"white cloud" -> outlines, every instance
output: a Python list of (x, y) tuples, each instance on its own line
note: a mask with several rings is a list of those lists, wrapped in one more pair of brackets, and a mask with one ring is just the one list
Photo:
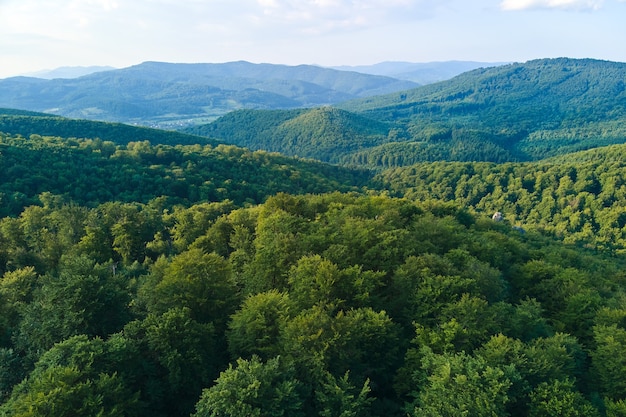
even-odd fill
[(601, 8), (604, 2), (603, 0), (503, 0), (500, 5), (503, 10), (514, 11), (540, 9), (571, 10), (575, 10), (579, 11), (586, 10), (597, 10)]
[(84, 33), (84, 29), (95, 21), (106, 19), (106, 16), (118, 9), (119, 5), (116, 0), (58, 0), (46, 2), (42, 2), (35, 0), (24, 0), (16, 1), (8, 0), (3, 5), (3, 9), (0, 15), (0, 22), (3, 26), (4, 31), (15, 33), (25, 33), (43, 36), (50, 38), (67, 39), (74, 38), (80, 32)]
[(299, 26), (301, 32), (311, 34), (332, 32), (338, 30), (348, 30), (383, 25), (393, 21), (422, 18), (430, 13), (442, 1), (430, 0), (364, 0), (360, 1), (346, 0), (255, 0), (262, 11), (261, 15), (257, 16), (261, 21), (268, 20), (275, 24)]
[(192, 36), (191, 32), (198, 29), (199, 35), (241, 38), (246, 35), (254, 39), (261, 35), (277, 34), (276, 37), (307, 36), (345, 32), (422, 19), (432, 16), (433, 10), (451, 0), (219, 0), (49, 0), (45, 2), (38, 0), (0, 0), (0, 34), (28, 34), (63, 40), (82, 42), (99, 36), (107, 30), (114, 36), (122, 32), (129, 33), (136, 28), (141, 28), (146, 36), (153, 30), (159, 37), (164, 32), (170, 31), (178, 37)]

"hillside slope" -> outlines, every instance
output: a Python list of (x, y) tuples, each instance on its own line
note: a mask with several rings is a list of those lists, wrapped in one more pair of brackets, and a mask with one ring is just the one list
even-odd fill
[(263, 150), (279, 152), (288, 155), (319, 159), (323, 161), (336, 163), (341, 162), (341, 155), (374, 146), (385, 141), (389, 133), (389, 124), (373, 120), (345, 111), (329, 107), (310, 109), (302, 109), (287, 111), (273, 111), (243, 110), (229, 113), (211, 124), (186, 129), (185, 132), (192, 134), (218, 138), (226, 142), (256, 150)]
[[(229, 115), (208, 126), (190, 131), (197, 134), (209, 134), (224, 141), (256, 149), (266, 149), (377, 169), (438, 160), (501, 162), (512, 161), (530, 161), (596, 147), (626, 142), (626, 63), (561, 58), (539, 60), (471, 71), (450, 80), (405, 91), (346, 102), (336, 106), (342, 110), (341, 117), (331, 120), (327, 118), (308, 124), (301, 119), (303, 113), (246, 113), (244, 122)], [(334, 144), (322, 153), (320, 141)], [(308, 114), (332, 113), (327, 109), (315, 109)], [(260, 125), (275, 127), (269, 134)], [(334, 127), (325, 127), (329, 123), (336, 123)]]
[(356, 98), (382, 94), (413, 87), (417, 84), (386, 77), (341, 71), (306, 65), (292, 66), (265, 64), (255, 64), (241, 61), (221, 64), (179, 64), (155, 62), (147, 62), (127, 68), (96, 73), (73, 79), (61, 79), (47, 80), (25, 77), (17, 77), (0, 80), (0, 106), (47, 112), (70, 117), (109, 121), (130, 122), (146, 125), (173, 127), (182, 124), (190, 124), (194, 120), (209, 120), (233, 110), (243, 108), (274, 109), (325, 105)]
[(307, 161), (264, 152), (254, 152), (191, 135), (112, 123), (65, 119), (59, 117), (23, 115), (23, 111), (17, 114), (0, 116), (0, 172), (2, 176), (0, 187), (0, 215), (17, 215), (28, 205), (40, 203), (44, 192), (59, 196), (78, 204), (92, 206), (112, 201), (145, 203), (162, 196), (167, 197), (171, 204), (189, 205), (201, 201), (219, 201), (228, 199), (236, 204), (259, 203), (277, 192), (304, 193), (318, 193), (336, 191), (354, 191), (366, 184), (371, 175), (366, 171), (342, 168), (314, 161)]
[(0, 132), (28, 137), (33, 134), (44, 136), (56, 136), (68, 138), (96, 138), (118, 144), (124, 144), (134, 141), (148, 141), (154, 144), (168, 144), (172, 145), (185, 144), (207, 144), (216, 145), (220, 142), (205, 137), (195, 136), (179, 132), (127, 125), (122, 123), (102, 122), (80, 119), (72, 119), (48, 114), (7, 109), (0, 109)]
[(524, 228), (544, 231), (570, 243), (626, 252), (626, 143), (579, 152), (535, 162), (498, 164), (481, 162), (447, 162), (425, 163), (386, 170), (374, 178), (378, 186), (400, 196), (417, 200), (433, 199), (454, 202), (470, 209), (490, 215), (497, 211), (502, 213), (506, 221)]
[(561, 58), (538, 60), (486, 69), (478, 69), (461, 75), (451, 80), (399, 93), (346, 103), (340, 107), (379, 120), (394, 120), (403, 124), (410, 133), (411, 139), (449, 143), (455, 132), (473, 132), (484, 135), (486, 139), (526, 160), (538, 159), (559, 154), (614, 143), (622, 143), (626, 138), (624, 123), (626, 116), (626, 63)]

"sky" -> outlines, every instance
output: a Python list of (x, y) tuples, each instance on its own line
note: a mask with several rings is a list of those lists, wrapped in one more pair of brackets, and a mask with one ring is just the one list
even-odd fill
[(0, 0), (0, 78), (67, 66), (105, 65), (122, 68), (148, 61), (199, 63), (216, 63), (243, 60), (252, 62), (294, 65), (311, 64), (326, 66), (367, 65), (385, 61), (426, 62), (456, 60), (488, 62), (524, 62), (531, 59), (555, 57), (590, 58), (626, 62), (626, 0)]

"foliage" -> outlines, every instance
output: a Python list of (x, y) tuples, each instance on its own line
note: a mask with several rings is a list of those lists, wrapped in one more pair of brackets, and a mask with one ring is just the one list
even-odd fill
[(503, 369), (487, 365), (482, 358), (468, 356), (464, 353), (436, 355), (426, 349), (422, 354), (422, 370), (427, 374), (427, 381), (419, 393), (414, 410), (408, 413), (412, 416), (456, 416), (460, 415), (477, 416), (500, 416), (505, 415), (505, 406), (508, 400), (507, 392), (511, 384), (508, 367)]
[(111, 275), (109, 268), (98, 265), (85, 256), (74, 257), (68, 256), (62, 259), (58, 274), (49, 273), (40, 278), (37, 287), (33, 292), (32, 300), (21, 309), (21, 319), (15, 333), (16, 346), (35, 357), (50, 348), (56, 343), (75, 335), (81, 334), (104, 337), (120, 329), (130, 317), (127, 307), (130, 297), (122, 282)]
[(562, 382), (557, 380), (552, 383), (543, 382), (531, 395), (531, 410), (529, 415), (533, 417), (546, 416), (570, 416), (572, 417), (583, 416), (587, 417), (600, 416), (600, 413), (578, 392), (573, 389), (573, 384), (569, 381)]
[(70, 338), (56, 345), (42, 356), (28, 378), (16, 386), (10, 399), (0, 407), (0, 414), (15, 416), (39, 416), (43, 415), (66, 416), (74, 416), (78, 414), (88, 416), (139, 416), (141, 409), (139, 395), (131, 390), (122, 376), (103, 365), (117, 356), (116, 346), (101, 339), (90, 339), (82, 335)]
[(295, 369), (277, 357), (264, 363), (254, 356), (249, 360), (238, 359), (236, 367), (230, 366), (226, 371), (222, 372), (213, 387), (205, 391), (197, 405), (194, 416), (198, 417), (221, 416), (238, 417), (285, 416), (302, 416), (302, 400), (299, 393), (299, 382), (294, 378)]
[(216, 137), (226, 142), (251, 149), (281, 152), (286, 155), (306, 157), (336, 163), (341, 161), (340, 156), (358, 150), (371, 147), (385, 141), (390, 127), (385, 123), (376, 121), (341, 110), (329, 107), (284, 111), (268, 110), (241, 110), (229, 113), (211, 124), (189, 128), (186, 132), (207, 137)]
[[(524, 417), (531, 415), (623, 415), (626, 332), (625, 262), (622, 251), (623, 147), (591, 151), (536, 164), (438, 163), (388, 171), (376, 179), (392, 192), (356, 192), (368, 177), (365, 173), (224, 146), (167, 146), (135, 141), (123, 146), (101, 141), (3, 135), (0, 156), (5, 200), (0, 226), (0, 415), (149, 415), (153, 416), (268, 415), (336, 416), (477, 415)], [(495, 209), (505, 213), (503, 222), (490, 219)]]
[(6, 109), (0, 109), (0, 131), (7, 134), (18, 135), (28, 138), (32, 135), (71, 138), (91, 138), (101, 142), (112, 142), (118, 145), (125, 145), (131, 142), (144, 141), (149, 141), (156, 144), (183, 145), (199, 144), (216, 146), (220, 143), (209, 138), (190, 135), (182, 133), (151, 128), (134, 126), (120, 123), (91, 121), (83, 119), (70, 119), (45, 113), (17, 112)]
[(365, 184), (370, 174), (363, 171), (345, 169), (309, 161), (288, 158), (263, 152), (252, 152), (232, 146), (191, 145), (185, 146), (151, 145), (148, 141), (132, 142), (122, 145), (96, 139), (65, 139), (35, 135), (25, 138), (0, 133), (0, 169), (4, 175), (0, 189), (0, 216), (19, 215), (26, 206), (41, 203), (41, 193), (50, 193), (81, 205), (95, 206), (107, 202), (123, 202), (144, 203), (161, 196), (167, 197), (169, 207), (178, 204), (188, 205), (206, 200), (214, 202), (229, 199), (237, 204), (262, 202), (267, 196), (281, 192), (302, 193), (311, 192), (348, 191)]
[(207, 125), (196, 127), (188, 132), (219, 138), (226, 142), (257, 149), (277, 151), (291, 155), (306, 156), (347, 165), (381, 169), (431, 161), (463, 161), (506, 162), (539, 160), (572, 152), (626, 142), (625, 116), (626, 108), (626, 90), (624, 85), (625, 63), (561, 58), (538, 60), (470, 71), (447, 81), (389, 94), (341, 103), (336, 109), (318, 108), (306, 110), (272, 111), (249, 110), (230, 113)]
[(229, 265), (225, 260), (215, 253), (205, 254), (199, 249), (191, 249), (173, 257), (163, 272), (163, 275), (159, 282), (152, 282), (144, 287), (147, 300), (147, 310), (157, 314), (162, 314), (171, 309), (180, 307), (187, 308), (192, 318), (199, 322), (209, 322), (220, 323), (223, 327), (229, 315), (233, 312), (237, 302), (237, 293)]
[[(431, 201), (421, 203), (384, 196), (335, 193), (299, 196), (278, 193), (259, 206), (240, 209), (230, 203), (204, 203), (170, 211), (159, 209), (158, 199), (142, 206), (110, 202), (93, 208), (81, 207), (45, 196), (46, 205), (28, 207), (20, 217), (2, 219), (4, 276), (0, 279), (0, 308), (3, 312), (0, 369), (2, 409), (6, 414), (23, 413), (27, 404), (41, 398), (41, 406), (95, 413), (174, 415), (240, 415), (434, 415), (538, 415), (560, 409), (618, 413), (624, 397), (621, 383), (625, 317), (622, 258), (566, 246), (530, 230), (523, 234), (506, 224), (480, 218), (453, 204)], [(45, 233), (37, 224), (58, 220), (58, 227)], [(164, 227), (173, 241), (168, 245)]]
[(626, 145), (615, 145), (609, 147), (572, 154), (535, 163), (509, 163), (501, 164), (479, 163), (446, 163), (418, 164), (410, 167), (390, 169), (378, 175), (375, 179), (381, 187), (388, 189), (392, 192), (415, 200), (430, 199), (452, 201), (482, 213), (492, 214), (497, 211), (502, 212), (507, 223), (528, 230), (539, 230), (555, 236), (570, 244), (587, 245), (621, 252), (626, 246), (624, 204), (626, 200), (624, 171), (626, 156)]

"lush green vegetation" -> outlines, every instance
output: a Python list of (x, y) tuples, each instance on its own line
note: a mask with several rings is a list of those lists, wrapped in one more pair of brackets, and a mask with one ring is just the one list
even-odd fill
[(511, 224), (528, 229), (540, 230), (572, 244), (584, 245), (622, 252), (626, 251), (626, 144), (613, 146), (576, 153), (535, 163), (507, 163), (503, 164), (481, 163), (451, 163), (440, 162), (387, 170), (376, 177), (379, 186), (399, 195), (418, 200), (431, 199), (455, 202), (471, 209), (485, 213), (500, 211)]
[[(355, 187), (367, 178), (357, 172), (226, 146), (173, 146), (134, 142), (122, 146), (103, 141), (3, 135), (0, 150), (4, 186), (40, 194), (7, 210), (0, 223), (0, 415), (227, 416), (271, 415), (454, 416), (458, 414), (508, 416), (580, 415), (615, 416), (624, 414), (623, 363), (626, 347), (624, 259), (620, 251), (622, 224), (624, 146), (595, 150), (537, 164), (434, 163), (387, 171), (373, 182), (409, 198), (395, 198), (375, 193), (286, 194)], [(523, 210), (527, 200), (534, 202), (522, 230), (510, 227), (523, 217), (511, 218), (506, 203)], [(558, 234), (566, 215), (582, 217), (583, 229)], [(506, 221), (494, 222), (489, 204), (501, 205)], [(543, 235), (544, 229), (574, 245)], [(541, 222), (539, 216), (553, 211), (557, 213)]]
[(488, 141), (510, 151), (520, 159), (535, 160), (563, 153), (615, 143), (623, 143), (626, 139), (624, 124), (626, 109), (626, 90), (625, 86), (626, 64), (591, 60), (576, 60), (563, 58), (539, 60), (473, 71), (461, 75), (449, 81), (423, 87), (406, 92), (368, 99), (345, 106), (349, 110), (356, 111), (374, 119), (403, 121), (412, 139), (428, 139), (435, 130), (434, 140), (453, 139), (452, 134), (460, 129), (474, 131)]
[(46, 192), (61, 196), (82, 206), (94, 206), (109, 201), (146, 203), (158, 197), (166, 197), (169, 205), (178, 203), (187, 205), (202, 201), (220, 201), (228, 199), (239, 205), (260, 203), (268, 196), (278, 192), (307, 193), (356, 190), (370, 178), (368, 172), (335, 167), (312, 161), (297, 160), (263, 152), (252, 152), (229, 145), (152, 145), (147, 141), (133, 142), (123, 145), (97, 139), (66, 139), (33, 135), (28, 138), (0, 133), (0, 168), (2, 175), (0, 186), (0, 216), (19, 215), (25, 206), (41, 203), (41, 194)]
[(105, 141), (109, 141), (119, 144), (126, 144), (130, 142), (147, 141), (156, 144), (168, 144), (172, 145), (185, 144), (205, 144), (216, 145), (220, 142), (204, 137), (200, 137), (176, 132), (134, 126), (118, 123), (99, 122), (81, 119), (70, 119), (41, 113), (25, 112), (6, 109), (0, 109), (0, 132), (28, 137), (33, 134), (47, 136), (99, 139)]
[[(307, 156), (327, 161), (378, 169), (437, 160), (503, 162), (538, 160), (570, 152), (626, 142), (626, 64), (591, 60), (551, 59), (475, 70), (443, 82), (387, 95), (367, 98), (339, 105), (346, 112), (324, 109), (283, 113), (252, 111), (234, 116), (228, 115), (212, 124), (190, 131), (253, 149), (269, 149), (291, 155)], [(275, 127), (270, 131), (265, 130), (269, 125)]]
[(574, 249), (530, 232), (522, 234), (487, 217), (477, 217), (451, 204), (419, 203), (387, 197), (337, 193), (302, 197), (278, 194), (259, 206), (238, 209), (228, 202), (203, 203), (164, 211), (158, 199), (147, 204), (111, 202), (89, 209), (49, 196), (41, 206), (27, 207), (19, 217), (1, 219), (0, 307), (2, 311), (0, 362), (1, 413), (20, 416), (121, 415), (239, 416), (264, 415), (455, 416), (464, 411), (471, 415), (517, 416), (554, 415), (621, 415), (624, 406), (623, 363), (626, 346), (623, 260)]
[[(569, 152), (622, 141), (622, 89), (608, 99), (607, 80), (622, 71), (622, 66), (588, 61), (553, 60), (486, 70), (401, 97), (405, 108), (391, 102), (355, 113), (326, 107), (310, 110), (235, 112), (198, 132), (217, 136), (220, 131), (252, 148), (257, 145), (351, 165), (392, 168), (377, 174), (206, 141), (192, 144), (196, 137), (112, 124), (75, 121), (19, 111), (3, 110), (0, 154), (0, 416), (400, 416), (626, 416), (626, 161), (626, 144)], [(538, 102), (519, 83), (535, 84), (546, 106), (527, 114)], [(588, 72), (602, 69), (597, 82), (577, 91)], [(518, 115), (506, 112), (510, 94), (520, 103)], [(477, 83), (467, 95), (454, 92), (471, 81)], [(579, 97), (588, 93), (598, 99), (591, 105)], [(430, 91), (429, 101), (419, 104), (418, 95)], [(535, 162), (509, 161), (561, 155)], [(500, 222), (490, 217), (497, 210), (505, 216)], [(552, 95), (560, 95), (560, 106), (555, 108)], [(385, 112), (396, 112), (393, 120), (385, 120)]]
[(344, 111), (329, 107), (313, 109), (301, 109), (286, 111), (261, 111), (243, 110), (232, 112), (211, 124), (189, 128), (184, 131), (197, 135), (222, 138), (226, 142), (252, 149), (260, 149), (282, 153), (288, 155), (312, 158), (328, 162), (337, 163), (342, 162), (342, 155), (375, 146), (379, 143), (388, 141), (389, 124), (375, 121)]

